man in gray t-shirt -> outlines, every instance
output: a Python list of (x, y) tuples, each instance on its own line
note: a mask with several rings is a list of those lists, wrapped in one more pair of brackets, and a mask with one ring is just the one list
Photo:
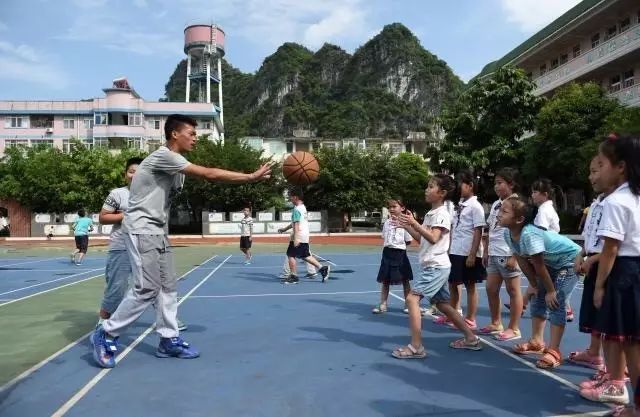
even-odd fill
[(156, 352), (157, 357), (197, 358), (200, 353), (179, 337), (177, 321), (177, 280), (173, 264), (173, 254), (167, 236), (169, 212), (172, 198), (182, 190), (185, 174), (210, 181), (233, 183), (243, 183), (261, 181), (271, 177), (271, 164), (266, 164), (250, 174), (205, 167), (189, 163), (182, 155), (192, 149), (197, 139), (195, 119), (182, 115), (170, 115), (165, 123), (166, 144), (145, 158), (138, 168), (131, 184), (128, 208), (124, 216), (123, 228), (125, 244), (131, 262), (134, 287), (128, 290), (124, 299), (109, 319), (104, 321), (91, 336), (94, 359), (99, 366), (107, 368), (115, 366), (115, 354), (117, 350), (117, 338), (127, 326), (136, 321), (149, 305), (155, 301), (157, 311), (156, 329), (160, 336), (160, 343)]

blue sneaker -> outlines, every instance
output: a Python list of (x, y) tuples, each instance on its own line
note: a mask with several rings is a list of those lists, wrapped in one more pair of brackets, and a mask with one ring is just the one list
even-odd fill
[(117, 338), (112, 338), (108, 337), (100, 324), (89, 338), (93, 347), (93, 357), (97, 365), (103, 368), (113, 368), (115, 365), (115, 355), (117, 351)]
[(155, 354), (156, 357), (163, 358), (174, 357), (182, 359), (191, 359), (199, 357), (200, 353), (192, 347), (180, 337), (175, 337), (173, 338), (161, 338), (158, 348)]

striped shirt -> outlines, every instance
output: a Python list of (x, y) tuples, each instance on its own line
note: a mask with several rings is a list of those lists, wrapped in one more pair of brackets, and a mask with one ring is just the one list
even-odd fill
[(251, 236), (252, 234), (253, 219), (250, 217), (244, 217), (240, 222), (241, 236)]

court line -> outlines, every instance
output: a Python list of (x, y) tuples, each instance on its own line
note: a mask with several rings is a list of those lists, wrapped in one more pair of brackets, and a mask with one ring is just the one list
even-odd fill
[[(48, 357), (25, 371), (1, 387), (0, 388), (0, 398), (2, 394), (11, 387), (20, 381), (26, 378), (41, 368), (45, 365), (75, 346), (91, 334), (94, 331), (92, 330), (85, 334), (58, 351)], [(181, 278), (189, 274), (199, 267), (198, 265), (183, 274), (180, 278)], [(203, 262), (200, 265), (204, 264), (217, 256), (216, 254), (214, 256)]]
[(316, 253), (313, 253), (312, 256), (317, 257), (319, 260), (324, 261), (334, 266), (338, 266), (337, 264), (325, 258), (324, 258), (320, 255)]
[(5, 292), (1, 293), (0, 292), (0, 296), (32, 288), (39, 286), (45, 285), (67, 279), (71, 278), (88, 273), (104, 269), (102, 268), (95, 268), (97, 269), (86, 270), (86, 271), (71, 275), (44, 282), (39, 283)]
[[(529, 362), (517, 355), (501, 347), (482, 337), (478, 336), (478, 337), (483, 343), (499, 352), (504, 354), (524, 365), (572, 389), (576, 391), (580, 390), (579, 386), (546, 370), (542, 369), (536, 367), (534, 363)], [(401, 297), (391, 292), (389, 294), (394, 297), (405, 302), (404, 298)]]
[[(282, 265), (262, 266), (253, 266), (249, 265), (247, 266), (225, 266), (224, 270), (225, 269), (267, 269), (282, 268)], [(381, 263), (373, 263), (371, 264), (340, 264), (339, 267), (349, 267), (370, 266), (379, 266)], [(337, 267), (338, 265), (333, 264)], [(210, 270), (211, 268), (207, 268)]]
[(31, 263), (35, 263), (53, 260), (60, 259), (67, 259), (64, 257), (56, 257), (54, 258), (50, 258), (42, 259), (34, 261), (28, 261), (10, 264), (6, 264), (0, 265), (2, 268), (11, 266), (27, 264)]
[(39, 292), (26, 296), (19, 298), (0, 304), (0, 307), (2, 307), (13, 303), (31, 298), (40, 295), (57, 290), (70, 286), (75, 285), (99, 277), (103, 276), (105, 274), (100, 274), (94, 276), (83, 279), (66, 284), (46, 290)]
[(243, 294), (221, 295), (209, 295), (193, 296), (189, 298), (196, 299), (207, 299), (230, 298), (253, 297), (260, 297), (283, 296), (296, 296), (319, 295), (332, 295), (355, 294), (360, 294), (379, 293), (379, 290), (375, 290), (371, 291), (357, 291), (335, 292), (320, 292), (298, 293), (275, 293), (253, 294)]
[[(18, 269), (6, 270), (2, 270), (2, 265), (0, 265), (0, 270), (4, 273), (8, 273), (12, 272), (17, 273), (23, 273), (27, 272), (31, 273), (38, 272), (69, 272), (69, 269)], [(86, 272), (91, 270), (87, 269), (77, 269), (77, 270)]]
[[(50, 417), (59, 417), (63, 416), (76, 404), (103, 378), (114, 368), (104, 368), (83, 387), (66, 402), (55, 412)], [(150, 326), (119, 355), (116, 358), (116, 364), (123, 360), (142, 340), (154, 330), (152, 325)], [(209, 279), (219, 268), (223, 266), (225, 262), (233, 256), (229, 255), (228, 257), (206, 276), (195, 286), (178, 302), (178, 306), (182, 304), (186, 299)]]

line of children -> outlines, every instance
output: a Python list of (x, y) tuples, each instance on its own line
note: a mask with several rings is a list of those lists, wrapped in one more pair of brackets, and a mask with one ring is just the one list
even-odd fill
[(407, 254), (406, 249), (413, 239), (408, 231), (398, 225), (398, 218), (401, 214), (406, 213), (406, 208), (401, 199), (397, 198), (388, 200), (387, 205), (389, 212), (389, 217), (383, 225), (382, 232), (382, 236), (384, 240), (384, 246), (381, 263), (376, 281), (381, 284), (381, 294), (380, 303), (371, 310), (375, 314), (387, 313), (387, 302), (391, 285), (402, 285), (404, 293), (405, 301), (411, 289), (410, 282), (413, 278), (413, 272)]

